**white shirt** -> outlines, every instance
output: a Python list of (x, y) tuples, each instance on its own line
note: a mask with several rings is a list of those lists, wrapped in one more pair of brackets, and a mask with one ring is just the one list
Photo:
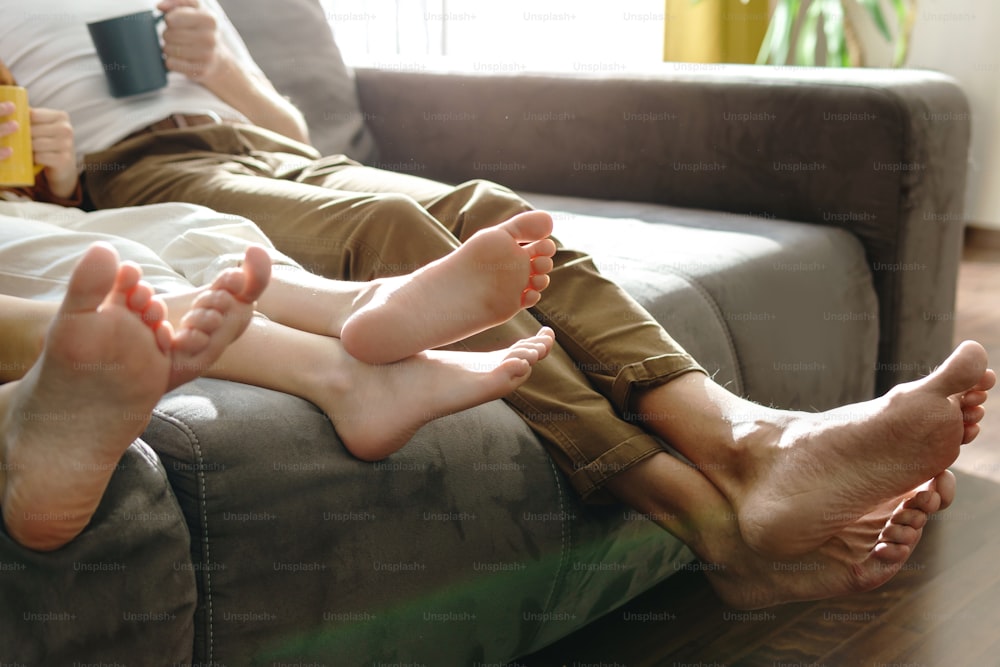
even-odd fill
[[(150, 93), (119, 99), (111, 96), (100, 61), (89, 35), (87, 23), (155, 8), (155, 0), (4, 0), (0, 5), (0, 56), (20, 85), (28, 88), (31, 107), (62, 109), (70, 114), (79, 160), (86, 154), (108, 148), (130, 134), (174, 113), (215, 113), (226, 120), (246, 121), (245, 117), (199, 84), (178, 73), (169, 72), (167, 87)], [(216, 0), (201, 0), (201, 5), (216, 15), (221, 42), (233, 53), (242, 69), (261, 73), (242, 40)]]

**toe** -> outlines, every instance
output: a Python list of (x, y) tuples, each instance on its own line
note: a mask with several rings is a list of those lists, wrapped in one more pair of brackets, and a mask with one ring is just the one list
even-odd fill
[(540, 292), (547, 288), (550, 283), (549, 275), (533, 275), (529, 280), (530, 287), (536, 291)]
[(265, 290), (270, 279), (272, 264), (270, 256), (265, 249), (259, 246), (251, 246), (246, 250), (244, 266), (245, 282), (242, 292), (237, 293), (238, 298), (246, 303), (251, 303), (257, 300)]
[(970, 407), (979, 406), (985, 404), (988, 398), (988, 394), (986, 391), (976, 390), (971, 390), (962, 395), (961, 403), (963, 407)]
[(167, 307), (161, 299), (157, 298), (150, 298), (147, 302), (145, 307), (141, 311), (143, 320), (150, 328), (155, 330), (166, 318), (167, 312)]
[(883, 529), (879, 539), (881, 543), (888, 543), (900, 545), (912, 546), (916, 544), (920, 537), (920, 530), (907, 525), (891, 523)]
[(551, 266), (551, 258), (557, 253), (557, 247), (554, 241), (548, 237), (539, 241), (530, 244), (525, 248), (529, 250), (531, 256), (538, 259), (545, 258), (549, 258)]
[(978, 424), (985, 416), (985, 409), (981, 406), (975, 406), (971, 407), (964, 407), (962, 411), (964, 424), (974, 424)]
[(956, 495), (957, 485), (957, 481), (955, 476), (951, 471), (947, 470), (936, 477), (931, 483), (931, 488), (937, 492), (941, 500), (940, 505), (935, 511), (940, 511), (948, 508), (954, 501)]
[(890, 520), (891, 523), (895, 525), (907, 526), (919, 530), (926, 526), (928, 519), (928, 513), (919, 509), (904, 509), (902, 508), (894, 513)]
[(523, 358), (508, 358), (500, 365), (499, 370), (512, 380), (519, 380), (524, 379), (531, 373), (532, 362)]
[(160, 325), (153, 330), (156, 342), (159, 349), (165, 353), (169, 352), (173, 346), (174, 342), (174, 333), (173, 328), (169, 321), (162, 321)]
[(531, 242), (540, 240), (552, 234), (553, 222), (551, 215), (543, 211), (529, 211), (517, 215), (499, 225), (518, 242)]
[(96, 243), (89, 248), (73, 270), (60, 312), (79, 312), (96, 310), (120, 280), (118, 265), (118, 254), (110, 245), (103, 243)]
[(538, 304), (541, 299), (541, 295), (538, 290), (531, 289), (527, 289), (522, 292), (521, 299), (521, 308), (531, 308)]
[[(200, 293), (193, 301), (190, 310), (212, 310), (217, 311), (222, 314), (228, 313), (234, 304), (235, 298), (229, 290), (213, 290)], [(242, 281), (242, 277), (237, 279)]]
[(154, 294), (152, 287), (143, 281), (138, 281), (125, 295), (125, 305), (134, 312), (139, 313), (143, 313), (148, 307), (153, 298)]
[(993, 388), (996, 384), (996, 375), (995, 371), (991, 369), (987, 369), (980, 380), (973, 388), (974, 390), (987, 391)]
[(904, 509), (914, 509), (926, 513), (931, 513), (937, 511), (940, 506), (940, 496), (936, 490), (931, 490), (927, 484), (927, 487), (917, 493), (900, 506)]
[(892, 568), (886, 570), (887, 566), (902, 565), (909, 557), (912, 552), (912, 547), (907, 544), (892, 542), (879, 542), (873, 550), (873, 554), (882, 564), (877, 569), (882, 570), (881, 574), (889, 579), (895, 573)]
[(213, 333), (221, 327), (224, 321), (224, 317), (218, 310), (210, 308), (194, 308), (185, 314), (180, 323), (182, 330), (194, 330), (202, 332), (209, 335)]
[(975, 387), (984, 380), (987, 370), (988, 356), (982, 345), (974, 341), (963, 341), (935, 372), (927, 378), (928, 388), (943, 395), (951, 395), (967, 391)]
[(534, 256), (531, 261), (531, 269), (533, 274), (548, 274), (553, 270), (554, 266), (552, 258), (548, 256)]

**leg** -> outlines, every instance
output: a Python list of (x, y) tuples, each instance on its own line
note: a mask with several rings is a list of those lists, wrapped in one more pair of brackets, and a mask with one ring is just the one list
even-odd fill
[(259, 310), (274, 320), (301, 330), (341, 338), (351, 356), (368, 363), (387, 363), (403, 359), (421, 351), (447, 345), (510, 319), (522, 309), (536, 305), (547, 285), (554, 244), (547, 237), (551, 229), (551, 218), (542, 212), (532, 212), (512, 219), (478, 235), (439, 260), (406, 275), (363, 282), (349, 282), (326, 279), (295, 267), (279, 267), (259, 303)]
[(898, 386), (882, 398), (817, 414), (786, 412), (761, 407), (732, 395), (701, 374), (690, 374), (641, 394), (635, 404), (647, 427), (665, 438), (694, 463), (721, 492), (735, 510), (743, 538), (750, 547), (762, 553), (796, 556), (813, 550), (875, 508), (895, 500), (943, 472), (957, 458), (961, 446), (977, 436), (987, 391), (995, 385), (996, 375), (988, 369), (985, 351), (977, 343), (965, 342), (929, 377)]
[(221, 282), (183, 322), (177, 333), (165, 319), (165, 306), (141, 280), (137, 266), (119, 263), (112, 247), (96, 245), (85, 254), (70, 279), (66, 295), (47, 334), (40, 358), (22, 379), (0, 386), (0, 416), (3, 436), (0, 446), (0, 498), (5, 526), (12, 537), (25, 546), (40, 550), (56, 549), (75, 537), (89, 523), (121, 454), (144, 429), (153, 406), (171, 384), (191, 378), (190, 371), (176, 369), (194, 359), (204, 363), (240, 333), (242, 326), (224, 321), (228, 315), (252, 309), (242, 298), (255, 298), (264, 284), (230, 275), (225, 282), (240, 283), (241, 291), (231, 292)]
[(369, 461), (385, 458), (403, 446), (419, 428), (433, 419), (508, 395), (528, 379), (536, 363), (547, 356), (553, 345), (552, 332), (544, 329), (503, 349), (487, 353), (432, 351), (417, 354), (397, 363), (377, 366), (362, 363), (347, 354), (341, 341), (335, 338), (305, 332), (266, 320), (254, 320), (246, 332), (205, 375), (212, 377), (252, 384), (299, 396), (312, 402), (327, 414), (346, 448), (356, 457)]

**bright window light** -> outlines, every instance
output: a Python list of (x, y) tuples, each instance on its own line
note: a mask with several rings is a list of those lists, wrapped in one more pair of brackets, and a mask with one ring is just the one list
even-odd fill
[(506, 66), (519, 69), (572, 68), (596, 71), (616, 71), (631, 65), (662, 61), (665, 2), (661, 0), (548, 0), (511, 0), (501, 3), (478, 0), (321, 0), (338, 43), (348, 63), (370, 63), (379, 59), (404, 59), (447, 58), (497, 67)]

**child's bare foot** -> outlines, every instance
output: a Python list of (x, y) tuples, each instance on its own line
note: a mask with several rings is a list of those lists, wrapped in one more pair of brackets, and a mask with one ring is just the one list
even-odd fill
[[(76, 537), (88, 523), (124, 450), (144, 431), (154, 405), (170, 385), (192, 377), (173, 368), (175, 355), (182, 362), (195, 358), (208, 363), (206, 352), (224, 348), (242, 329), (224, 322), (223, 313), (211, 314), (217, 295), (181, 324), (177, 335), (166, 318), (166, 306), (141, 279), (139, 268), (127, 263), (119, 265), (116, 252), (109, 246), (98, 244), (89, 249), (74, 271), (63, 303), (49, 330), (40, 359), (21, 380), (0, 386), (0, 419), (2, 423), (0, 493), (4, 523), (10, 535), (22, 545), (37, 550), (54, 550)], [(248, 296), (258, 290), (257, 279), (248, 275), (239, 295)], [(232, 277), (222, 278), (214, 292), (223, 292), (240, 282)]]
[(484, 353), (449, 351), (430, 351), (420, 353), (395, 364), (369, 365), (342, 354), (344, 363), (335, 365), (342, 373), (319, 404), (330, 417), (345, 446), (358, 458), (372, 461), (385, 458), (405, 445), (421, 426), (434, 419), (507, 395), (528, 379), (533, 365), (546, 356), (554, 343), (554, 332), (544, 327), (537, 335), (520, 341), (506, 349)]
[(764, 419), (746, 432), (740, 463), (719, 472), (720, 487), (737, 509), (744, 538), (758, 552), (791, 556), (812, 551), (877, 507), (940, 474), (957, 459), (961, 446), (972, 441), (978, 433), (987, 391), (996, 383), (996, 375), (988, 369), (985, 350), (977, 343), (964, 342), (941, 366), (926, 378), (897, 386), (882, 398), (818, 414), (784, 413), (780, 418)]
[(552, 219), (546, 212), (532, 211), (514, 217), (497, 226), (477, 232), (451, 254), (409, 275), (373, 281), (356, 303), (356, 308), (343, 326), (341, 339), (348, 354), (365, 363), (379, 364), (397, 361), (422, 351), (450, 344), (508, 320), (522, 309), (534, 306), (548, 283), (556, 246), (548, 237), (552, 230)]
[(173, 312), (185, 312), (176, 325), (176, 333), (171, 350), (172, 365), (168, 388), (172, 389), (204, 374), (218, 359), (227, 346), (243, 333), (254, 314), (254, 304), (267, 286), (271, 271), (271, 260), (266, 251), (255, 245), (247, 249), (242, 267), (226, 270), (217, 277), (210, 286), (185, 295), (165, 296), (163, 300)]

